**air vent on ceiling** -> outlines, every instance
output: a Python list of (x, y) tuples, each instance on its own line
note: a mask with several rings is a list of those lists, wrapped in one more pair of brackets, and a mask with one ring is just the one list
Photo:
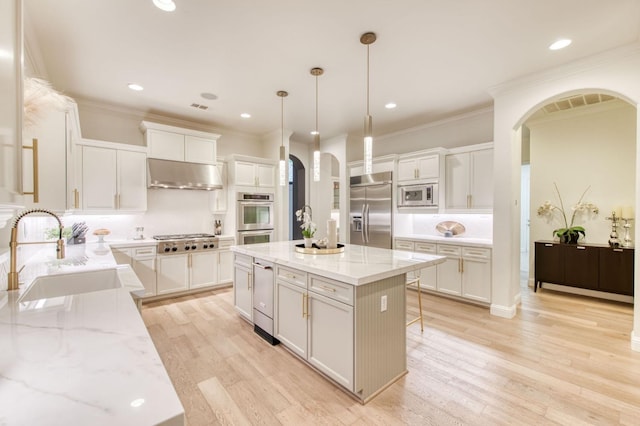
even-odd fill
[(546, 105), (543, 108), (546, 113), (551, 113), (580, 107), (609, 101), (616, 98), (613, 96), (602, 94), (587, 94), (583, 95), (579, 95), (561, 99)]
[(192, 103), (190, 106), (194, 108), (196, 108), (202, 110), (207, 110), (209, 108), (208, 106), (196, 103)]

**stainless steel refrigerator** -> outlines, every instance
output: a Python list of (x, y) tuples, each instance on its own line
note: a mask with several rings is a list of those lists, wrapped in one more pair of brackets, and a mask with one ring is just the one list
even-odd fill
[(350, 177), (350, 243), (381, 248), (392, 248), (392, 171)]

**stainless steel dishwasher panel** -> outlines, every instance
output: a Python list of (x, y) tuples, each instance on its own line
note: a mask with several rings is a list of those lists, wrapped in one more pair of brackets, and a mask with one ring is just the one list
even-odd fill
[(254, 329), (259, 335), (272, 344), (276, 344), (280, 342), (273, 337), (274, 331), (273, 321), (274, 303), (274, 263), (257, 259), (253, 264), (254, 287), (253, 302), (253, 314)]

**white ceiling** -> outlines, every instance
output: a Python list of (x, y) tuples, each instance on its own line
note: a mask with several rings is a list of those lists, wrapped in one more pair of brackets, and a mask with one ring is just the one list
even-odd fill
[[(157, 9), (150, 0), (24, 0), (26, 41), (40, 73), (58, 89), (68, 95), (204, 123), (215, 127), (260, 135), (280, 129), (280, 101), (275, 92), (282, 89), (291, 93), (285, 101), (285, 127), (294, 131), (294, 140), (310, 141), (315, 119), (315, 78), (309, 74), (312, 67), (323, 67), (326, 73), (319, 78), (319, 126), (322, 139), (345, 133), (361, 136), (366, 104), (366, 47), (359, 42), (360, 34), (372, 30), (379, 38), (370, 48), (370, 94), (374, 136), (430, 122), (493, 103), (487, 91), (492, 86), (639, 40), (640, 0), (315, 0), (175, 0), (177, 11), (169, 13)], [(548, 51), (548, 44), (565, 36), (574, 40), (572, 45), (561, 51)], [(126, 88), (131, 81), (141, 84), (146, 90), (137, 93)], [(219, 99), (209, 101), (200, 97), (201, 92), (215, 93)], [(390, 100), (399, 104), (395, 110), (386, 110), (383, 105)], [(193, 102), (210, 106), (206, 111), (189, 107)], [(250, 119), (239, 118), (242, 111), (253, 114)]]

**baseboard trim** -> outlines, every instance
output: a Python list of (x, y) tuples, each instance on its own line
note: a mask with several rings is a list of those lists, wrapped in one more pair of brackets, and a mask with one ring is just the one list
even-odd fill
[(640, 334), (636, 333), (635, 329), (631, 334), (631, 348), (633, 351), (640, 352)]
[(512, 319), (516, 315), (517, 305), (515, 304), (511, 306), (502, 306), (494, 304), (490, 304), (490, 314), (496, 316), (508, 319)]

